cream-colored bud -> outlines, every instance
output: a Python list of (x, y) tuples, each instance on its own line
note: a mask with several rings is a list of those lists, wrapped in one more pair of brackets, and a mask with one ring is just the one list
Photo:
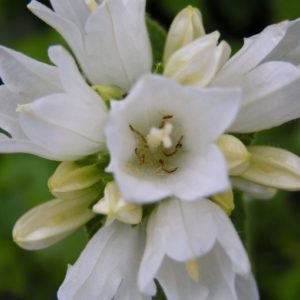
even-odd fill
[(130, 224), (137, 224), (141, 222), (142, 216), (142, 206), (130, 203), (126, 203), (122, 197), (117, 186), (115, 182), (109, 182), (106, 186), (104, 192), (104, 197), (100, 200), (93, 207), (93, 211), (97, 213), (107, 215), (106, 225), (112, 223), (116, 219), (122, 222)]
[(171, 25), (168, 34), (165, 46), (163, 60), (164, 64), (166, 64), (170, 56), (179, 49), (190, 43), (196, 39), (204, 35), (205, 33), (202, 21), (202, 17), (200, 12), (196, 7), (188, 6), (178, 13)]
[(205, 87), (212, 81), (216, 74), (230, 56), (230, 46), (225, 41), (221, 41), (218, 45), (218, 40), (220, 35), (217, 31), (197, 39), (182, 48), (181, 48), (171, 55), (166, 64), (164, 70), (164, 76), (171, 78), (184, 85), (188, 85), (200, 87)]
[(226, 160), (230, 176), (236, 176), (242, 174), (246, 170), (249, 165), (250, 159), (250, 154), (247, 149), (245, 145), (237, 138), (231, 135), (224, 134), (217, 140), (217, 144), (223, 153)]
[(199, 263), (196, 258), (194, 259), (192, 259), (186, 262), (185, 263), (185, 268), (188, 275), (195, 283), (199, 283), (200, 279)]
[(105, 102), (107, 102), (113, 99), (116, 100), (120, 100), (123, 98), (124, 92), (119, 88), (115, 86), (101, 85), (95, 85), (91, 87), (95, 90), (101, 97)]
[(267, 200), (273, 198), (277, 192), (277, 190), (276, 189), (260, 185), (238, 177), (235, 177), (230, 179), (233, 187), (241, 191), (245, 194), (245, 198), (249, 200), (254, 199)]
[(95, 214), (88, 208), (91, 203), (91, 200), (69, 200), (55, 199), (42, 204), (30, 210), (21, 217), (14, 226), (13, 233), (14, 241), (21, 247), (28, 250), (39, 250), (50, 246), (61, 240), (73, 232), (92, 218)]
[(100, 188), (102, 184), (101, 181), (102, 176), (100, 172), (95, 164), (87, 165), (82, 165), (76, 162), (62, 162), (57, 168), (53, 175), (49, 178), (48, 182), (48, 186), (51, 192), (54, 196), (58, 198), (67, 200), (71, 199), (88, 198), (96, 200), (100, 193), (102, 189)]
[(252, 146), (247, 148), (251, 155), (250, 164), (246, 171), (241, 176), (242, 178), (253, 182), (262, 185), (279, 189), (290, 190), (300, 190), (300, 158), (291, 152), (278, 148), (266, 146)]
[(219, 194), (217, 194), (211, 197), (211, 200), (218, 205), (224, 210), (227, 215), (230, 215), (234, 209), (235, 207), (234, 202), (234, 198), (232, 190), (231, 189), (229, 190)]

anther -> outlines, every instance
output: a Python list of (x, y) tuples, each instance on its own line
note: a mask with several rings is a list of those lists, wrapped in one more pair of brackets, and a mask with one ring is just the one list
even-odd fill
[(141, 132), (136, 129), (131, 125), (129, 123), (129, 126), (130, 130), (141, 138), (145, 145), (146, 146), (147, 146), (147, 142), (146, 138)]
[(164, 161), (160, 159), (158, 162), (159, 162), (161, 168), (164, 172), (169, 173), (167, 174), (174, 173), (176, 170), (177, 172), (178, 167), (176, 167), (172, 169), (168, 169), (165, 167), (165, 163)]

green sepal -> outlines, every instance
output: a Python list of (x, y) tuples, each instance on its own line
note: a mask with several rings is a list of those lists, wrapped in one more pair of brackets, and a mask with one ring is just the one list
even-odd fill
[(146, 19), (146, 23), (152, 48), (153, 60), (153, 62), (154, 70), (156, 65), (162, 61), (163, 53), (167, 34), (164, 28), (158, 23), (149, 17), (147, 15)]

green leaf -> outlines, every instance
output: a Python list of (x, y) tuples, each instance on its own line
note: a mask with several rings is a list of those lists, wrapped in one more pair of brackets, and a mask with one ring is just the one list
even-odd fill
[(163, 54), (166, 37), (167, 35), (165, 29), (158, 23), (149, 17), (146, 17), (146, 24), (148, 29), (149, 37), (151, 42), (153, 57), (153, 62), (154, 66), (161, 62)]
[(256, 133), (250, 133), (248, 134), (234, 134), (234, 136), (243, 142), (246, 146), (251, 145), (255, 142), (256, 137)]

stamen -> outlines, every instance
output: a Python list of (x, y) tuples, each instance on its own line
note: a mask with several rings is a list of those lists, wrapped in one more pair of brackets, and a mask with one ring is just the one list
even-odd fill
[(95, 11), (97, 9), (98, 5), (99, 4), (95, 1), (97, 0), (85, 0), (86, 5), (87, 5), (91, 12)]
[(133, 126), (129, 124), (129, 127), (132, 132), (136, 134), (141, 138), (145, 145), (146, 147), (147, 143), (147, 140), (145, 136), (139, 131), (133, 127)]
[(162, 151), (163, 153), (166, 157), (170, 157), (176, 154), (180, 148), (182, 148), (183, 145), (182, 144), (183, 137), (182, 135), (175, 146), (175, 149), (171, 152), (168, 153), (164, 151)]
[(145, 154), (141, 153), (143, 154), (140, 154), (138, 148), (135, 148), (135, 153), (138, 159), (139, 159), (139, 163), (142, 164), (146, 163), (145, 162)]
[(177, 172), (178, 167), (174, 167), (173, 169), (167, 169), (165, 166), (165, 162), (163, 160), (159, 160), (159, 164), (160, 164), (162, 170), (167, 173), (170, 174), (175, 172), (176, 170)]
[(197, 260), (196, 259), (192, 259), (188, 261), (185, 264), (186, 271), (188, 275), (195, 283), (199, 283), (200, 278), (199, 265)]
[(160, 129), (164, 127), (166, 123), (165, 121), (169, 119), (173, 118), (173, 115), (165, 115), (167, 116), (163, 116), (161, 120), (161, 122), (159, 126)]

